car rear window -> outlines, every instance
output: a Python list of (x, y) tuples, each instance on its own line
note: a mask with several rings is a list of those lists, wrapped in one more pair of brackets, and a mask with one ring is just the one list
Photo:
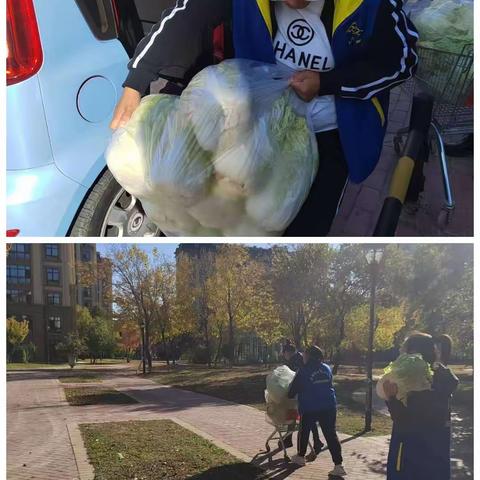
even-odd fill
[(95, 37), (101, 40), (110, 40), (117, 37), (117, 32), (115, 20), (115, 12), (112, 4), (112, 0), (76, 0), (77, 4)]

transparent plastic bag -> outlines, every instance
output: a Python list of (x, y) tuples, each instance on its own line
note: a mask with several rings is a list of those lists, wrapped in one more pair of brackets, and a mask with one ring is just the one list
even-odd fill
[(291, 383), (295, 376), (295, 372), (284, 365), (276, 368), (266, 377), (266, 385), (265, 396), (267, 421), (275, 425), (293, 423), (296, 419), (296, 415), (292, 414), (297, 411), (297, 399), (288, 399), (288, 391)]
[(418, 30), (420, 38), (420, 44), (425, 47), (455, 53), (461, 53), (464, 46), (473, 43), (474, 30), (473, 17), (473, 0), (433, 0), (428, 2), (423, 1), (412, 4), (410, 14), (413, 21)]
[(106, 155), (108, 166), (119, 183), (130, 193), (140, 200), (150, 220), (157, 224), (163, 233), (170, 236), (260, 236), (281, 235), (298, 213), (309, 192), (318, 168), (318, 153), (315, 136), (311, 131), (305, 103), (288, 87), (291, 71), (285, 67), (244, 60), (228, 60), (220, 64), (207, 68), (195, 76), (181, 96), (152, 95), (145, 98), (127, 126), (115, 132)]
[(287, 399), (289, 387), (295, 376), (295, 372), (285, 365), (283, 365), (274, 369), (266, 378), (266, 390), (268, 393), (270, 400), (276, 403), (281, 403)]
[(429, 364), (424, 360), (420, 354), (402, 354), (384, 370), (384, 374), (381, 379), (377, 382), (376, 389), (377, 396), (387, 401), (383, 386), (387, 380), (397, 385), (398, 389), (397, 398), (406, 405), (407, 401), (408, 393), (416, 391), (420, 391), (431, 390), (432, 385), (433, 375)]

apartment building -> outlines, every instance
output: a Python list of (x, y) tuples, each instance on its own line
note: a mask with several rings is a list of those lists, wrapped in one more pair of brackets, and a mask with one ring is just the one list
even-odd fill
[[(107, 312), (111, 312), (111, 268), (107, 259), (103, 259), (96, 251), (96, 246), (91, 244), (11, 244), (7, 259), (7, 317), (15, 316), (18, 320), (25, 320), (29, 322), (30, 332), (27, 340), (36, 345), (36, 361), (49, 362), (57, 360), (58, 356), (55, 345), (74, 329), (76, 305), (92, 308), (98, 307)], [(102, 276), (87, 285), (81, 278), (82, 266), (88, 266), (93, 273), (102, 267)]]

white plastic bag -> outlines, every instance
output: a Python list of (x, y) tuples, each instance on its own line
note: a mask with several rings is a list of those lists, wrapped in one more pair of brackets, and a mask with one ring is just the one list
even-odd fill
[(288, 393), (289, 387), (295, 376), (295, 372), (284, 365), (274, 369), (266, 378), (266, 382), (265, 399), (267, 407), (267, 421), (275, 425), (287, 424), (295, 421), (297, 412), (297, 403), (296, 399), (288, 399)]
[(140, 200), (150, 220), (157, 224), (163, 233), (170, 236), (260, 236), (281, 235), (298, 213), (309, 192), (318, 168), (318, 153), (315, 136), (308, 127), (306, 104), (300, 100), (288, 86), (291, 71), (282, 66), (235, 59), (207, 68), (195, 77), (179, 98), (163, 95), (153, 95), (145, 98), (127, 126), (116, 131), (106, 154), (108, 166), (119, 183), (130, 193)]

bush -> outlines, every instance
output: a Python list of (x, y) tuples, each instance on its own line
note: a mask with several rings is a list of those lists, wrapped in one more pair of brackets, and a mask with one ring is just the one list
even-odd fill
[(190, 360), (192, 363), (199, 364), (205, 364), (209, 363), (210, 357), (209, 353), (206, 347), (202, 346), (197, 346), (199, 347), (195, 347), (191, 353)]

